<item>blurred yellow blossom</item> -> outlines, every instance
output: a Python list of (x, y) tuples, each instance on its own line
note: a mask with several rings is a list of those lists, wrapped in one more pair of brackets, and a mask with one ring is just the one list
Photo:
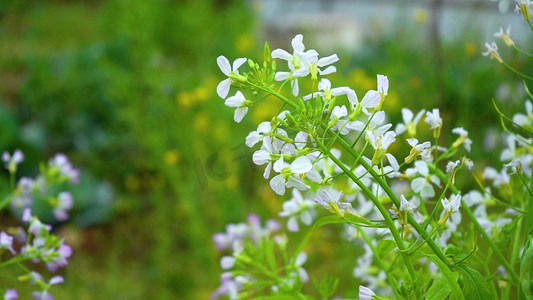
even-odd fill
[(361, 68), (357, 68), (350, 72), (349, 77), (349, 79), (350, 83), (362, 89), (366, 92), (367, 91), (375, 88), (376, 81), (375, 77), (371, 77), (367, 74), (365, 70)]
[(188, 92), (184, 91), (183, 91), (178, 94), (176, 99), (179, 106), (187, 108), (191, 106), (193, 100), (191, 96)]
[(422, 85), (422, 80), (417, 76), (412, 76), (408, 79), (408, 83), (410, 87), (416, 89), (416, 88), (420, 88)]
[(172, 166), (176, 165), (179, 161), (180, 157), (179, 152), (174, 149), (170, 150), (168, 150), (164, 155), (163, 159), (165, 164), (171, 166)]
[(248, 53), (249, 52), (253, 49), (254, 41), (254, 36), (250, 33), (244, 33), (237, 37), (237, 38), (235, 42), (235, 48), (239, 53), (244, 54)]
[(472, 42), (469, 42), (465, 44), (465, 54), (470, 57), (477, 55), (477, 51), (478, 52), (476, 44)]
[(207, 129), (209, 124), (209, 118), (207, 114), (203, 112), (201, 112), (197, 114), (194, 120), (194, 127), (197, 132), (202, 133), (206, 132)]
[(252, 122), (255, 124), (265, 121), (269, 121), (272, 117), (272, 116), (277, 115), (280, 109), (281, 102), (276, 102), (270, 100), (273, 100), (268, 98), (264, 100), (266, 101), (261, 101), (257, 103), (252, 111)]
[(427, 10), (423, 8), (416, 8), (414, 14), (414, 18), (417, 23), (424, 23), (427, 21), (428, 15)]

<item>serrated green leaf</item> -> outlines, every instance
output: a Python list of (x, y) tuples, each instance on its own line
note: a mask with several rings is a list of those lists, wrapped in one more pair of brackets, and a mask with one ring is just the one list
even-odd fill
[(495, 297), (492, 293), (492, 291), (488, 283), (485, 279), (477, 270), (473, 269), (468, 266), (464, 264), (458, 264), (457, 266), (460, 272), (461, 276), (462, 289), (465, 297), (470, 300), (488, 300), (495, 299)]
[(431, 285), (426, 294), (424, 298), (424, 299), (431, 300), (437, 300), (446, 299), (450, 294), (452, 291), (450, 286), (446, 278), (444, 277), (439, 279)]
[(384, 239), (386, 240), (383, 240), (379, 241), (377, 248), (378, 255), (381, 257), (387, 254), (392, 250), (397, 247), (397, 243), (392, 240)]

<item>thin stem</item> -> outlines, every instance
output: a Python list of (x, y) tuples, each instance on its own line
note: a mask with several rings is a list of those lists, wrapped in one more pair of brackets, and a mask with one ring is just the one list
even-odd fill
[(533, 59), (533, 55), (519, 48), (515, 45), (512, 46), (512, 47), (519, 52), (529, 57), (532, 57)]
[[(515, 283), (519, 282), (519, 278), (518, 276), (510, 264), (506, 259), (500, 250), (490, 236), (486, 232), (480, 224), (470, 209), (462, 199), (461, 201), (461, 206), (468, 217), (474, 224), (476, 228), (483, 236), (493, 250), (497, 257), (505, 268), (509, 273)], [(439, 169), (435, 166), (431, 164), (428, 164), (429, 168), (442, 180), (446, 178), (445, 174)], [(455, 194), (459, 193), (458, 189), (452, 184), (450, 188)]]
[[(329, 149), (325, 147), (325, 146), (320, 139), (315, 139), (319, 147), (327, 154), (329, 154), (330, 158), (352, 181), (358, 185), (361, 189), (374, 204), (378, 209), (383, 217), (395, 241), (402, 256), (405, 265), (410, 276), (412, 281), (415, 282), (416, 280), (416, 276), (414, 268), (412, 263), (406, 251), (407, 250), (405, 245), (399, 234), (399, 233), (390, 215), (386, 209), (379, 200), (366, 185), (359, 180), (354, 173), (349, 170), (343, 163), (330, 153)], [(338, 141), (343, 141), (346, 143), (341, 137)], [(419, 293), (418, 286), (417, 287), (417, 293)]]
[(533, 77), (531, 77), (515, 69), (503, 61), (502, 60), (502, 64), (507, 68), (516, 74), (524, 78), (529, 80), (533, 80)]
[(395, 295), (397, 299), (403, 298), (399, 295), (398, 290), (398, 284), (393, 276), (389, 274), (388, 269), (382, 259), (379, 257), (378, 252), (376, 248), (366, 233), (360, 226), (354, 225), (363, 238), (370, 248), (379, 266), (385, 273), (387, 277), (387, 280), (391, 286)]
[[(445, 264), (451, 269), (452, 265), (446, 257), (444, 253), (441, 249), (429, 236), (428, 232), (421, 227), (418, 223), (412, 216), (413, 215), (408, 215), (408, 221), (413, 227), (422, 237), (428, 244), (428, 245), (441, 261)], [(361, 164), (371, 175), (374, 179), (383, 189), (395, 206), (400, 207), (400, 202), (398, 198), (392, 190), (384, 180), (378, 175), (368, 163), (361, 159)], [(358, 153), (341, 137), (338, 142), (347, 152), (354, 157), (358, 157)]]

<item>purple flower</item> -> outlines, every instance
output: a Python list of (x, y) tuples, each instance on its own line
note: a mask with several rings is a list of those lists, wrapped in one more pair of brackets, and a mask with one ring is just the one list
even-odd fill
[(4, 295), (4, 300), (17, 300), (18, 298), (18, 293), (16, 289), (7, 289)]
[(1, 233), (0, 231), (0, 249), (7, 249), (13, 254), (15, 254), (15, 252), (12, 247), (13, 239), (13, 237), (9, 236), (9, 235), (2, 231)]
[(53, 209), (53, 213), (55, 217), (58, 221), (66, 221), (69, 217), (68, 210), (72, 209), (73, 205), (73, 198), (70, 192), (61, 192), (58, 196), (57, 200), (58, 200), (57, 206)]
[(47, 262), (46, 263), (47, 268), (52, 272), (54, 272), (59, 268), (67, 265), (68, 263), (67, 258), (71, 256), (72, 255), (72, 251), (71, 247), (67, 245), (62, 242), (60, 247), (56, 250), (58, 251), (54, 251), (51, 253), (58, 254), (53, 256), (52, 260)]
[(44, 224), (36, 217), (32, 216), (31, 214), (31, 210), (30, 208), (26, 208), (23, 212), (23, 214), (22, 221), (30, 223), (29, 230), (33, 235), (37, 236), (41, 235), (42, 230), (44, 229), (49, 232), (52, 228), (50, 225)]
[(36, 291), (32, 293), (32, 296), (37, 300), (53, 300), (54, 298), (47, 290), (51, 287), (50, 286), (64, 282), (64, 280), (62, 276), (55, 276), (50, 279), (48, 283), (45, 283), (43, 278), (39, 273), (31, 271), (31, 275), (32, 279), (32, 283), (41, 286), (45, 286), (45, 288), (41, 291), (40, 292)]
[(79, 181), (79, 170), (73, 168), (72, 164), (71, 164), (66, 155), (62, 153), (58, 153), (51, 159), (50, 159), (49, 163), (50, 167), (55, 168), (59, 171), (60, 174), (68, 178), (69, 181), (73, 183), (78, 183)]

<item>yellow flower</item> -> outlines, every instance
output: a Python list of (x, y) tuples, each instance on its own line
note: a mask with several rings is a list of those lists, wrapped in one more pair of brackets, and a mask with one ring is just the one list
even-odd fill
[(253, 35), (250, 33), (244, 33), (237, 37), (237, 38), (235, 42), (235, 48), (239, 53), (244, 54), (250, 52), (253, 48), (255, 40), (254, 39)]
[(417, 8), (414, 13), (414, 17), (416, 22), (419, 23), (424, 23), (427, 21), (428, 15), (427, 10), (423, 8)]
[(179, 161), (180, 157), (179, 152), (178, 152), (174, 149), (170, 150), (168, 150), (164, 155), (163, 159), (166, 165), (171, 166), (172, 166), (176, 165)]

